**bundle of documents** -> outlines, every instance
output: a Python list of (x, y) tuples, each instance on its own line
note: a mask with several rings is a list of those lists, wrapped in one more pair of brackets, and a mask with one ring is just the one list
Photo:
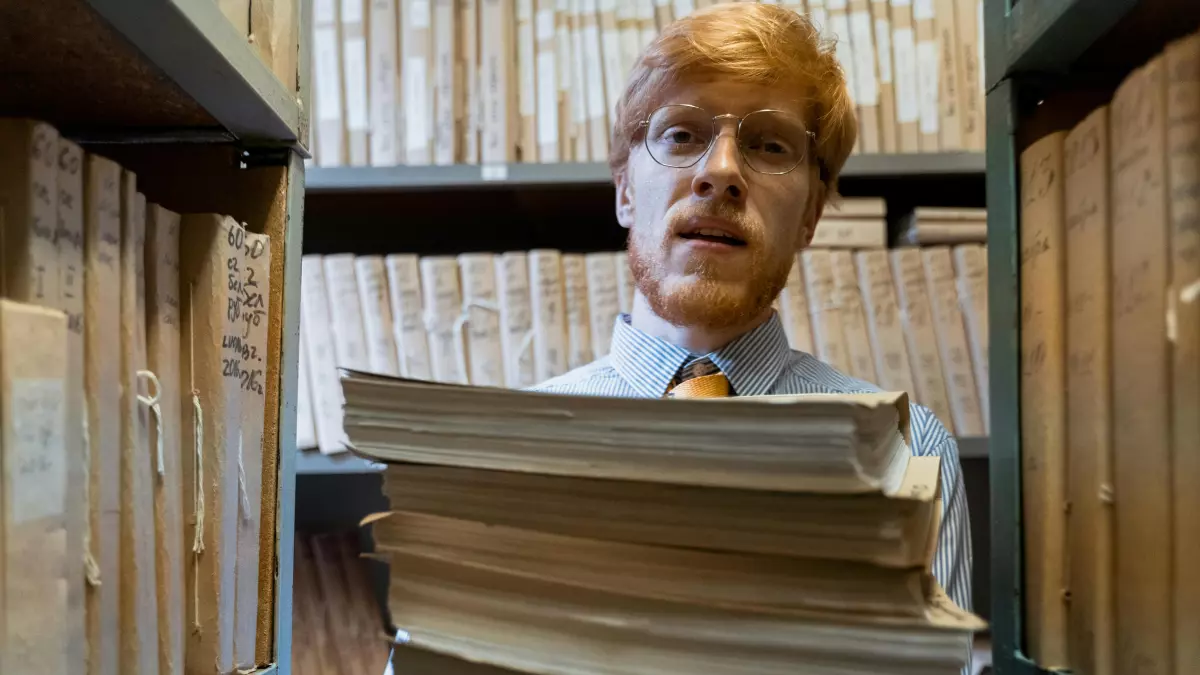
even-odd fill
[(351, 446), (362, 455), (389, 463), (384, 486), (393, 511), (371, 517), (378, 553), (391, 563), (390, 609), (393, 622), (411, 636), (411, 647), (396, 652), (396, 668), (403, 673), (409, 655), (422, 664), (430, 653), (517, 672), (596, 674), (792, 673), (957, 674), (967, 660), (971, 632), (984, 628), (981, 621), (953, 605), (928, 572), (936, 546), (941, 507), (938, 457), (911, 457), (906, 394), (788, 396), (698, 400), (643, 400), (564, 396), (430, 383), (342, 371), (346, 430)]

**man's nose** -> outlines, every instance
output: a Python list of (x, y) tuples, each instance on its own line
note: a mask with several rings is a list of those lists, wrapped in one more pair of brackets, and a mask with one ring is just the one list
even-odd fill
[(692, 183), (692, 191), (698, 196), (710, 199), (727, 199), (740, 203), (746, 199), (747, 189), (742, 158), (733, 132), (725, 132), (719, 134), (713, 141), (705, 156), (701, 158), (699, 166)]

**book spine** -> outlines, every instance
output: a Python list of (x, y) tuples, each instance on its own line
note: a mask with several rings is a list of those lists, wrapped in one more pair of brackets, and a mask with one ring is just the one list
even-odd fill
[(950, 432), (954, 433), (953, 420), (933, 325), (932, 311), (925, 283), (923, 265), (919, 248), (902, 248), (889, 251), (893, 280), (896, 288), (909, 358), (913, 372), (917, 403), (928, 407)]
[(988, 356), (987, 253), (986, 246), (977, 244), (957, 245), (953, 250), (959, 301), (965, 325), (971, 359), (985, 432), (990, 434), (990, 410)]
[(462, 295), (456, 258), (446, 256), (430, 256), (421, 258), (419, 263), (421, 284), (423, 294), (424, 320), (429, 346), (432, 377), (439, 382), (459, 384), (467, 384), (469, 368), (462, 332)]
[(364, 334), (370, 372), (391, 376), (400, 376), (397, 349), (392, 331), (392, 320), (384, 260), (377, 256), (359, 256), (354, 259), (357, 289), (362, 310)]
[(317, 447), (311, 374), (312, 368), (309, 363), (305, 333), (302, 327), (299, 334), (298, 367), (297, 381), (296, 446), (300, 451)]
[(343, 428), (342, 397), (337, 368), (329, 302), (322, 256), (306, 255), (302, 260), (301, 330), (304, 331), (310, 372), (311, 389), (313, 398), (315, 431), (319, 450), (325, 454), (341, 452), (346, 448), (346, 440)]
[(916, 45), (916, 69), (919, 112), (920, 152), (936, 152), (940, 150), (939, 138), (941, 130), (940, 118), (941, 112), (939, 97), (941, 78), (941, 71), (934, 4), (935, 0), (912, 0), (912, 12)]
[(610, 253), (590, 253), (585, 256), (587, 300), (591, 331), (592, 360), (602, 358), (609, 353), (615, 323), (620, 312), (616, 262)]
[(342, 65), (344, 82), (346, 133), (348, 144), (348, 160), (351, 166), (369, 166), (369, 135), (370, 131), (368, 101), (368, 63), (365, 0), (339, 0), (341, 15)]
[(592, 360), (593, 352), (588, 299), (588, 280), (585, 260), (583, 254), (562, 254), (563, 283), (565, 292), (565, 298), (567, 333), (567, 368), (572, 369), (585, 365)]
[(920, 110), (921, 106), (920, 86), (918, 81), (917, 46), (912, 7), (912, 0), (888, 0), (892, 25), (892, 44), (895, 72), (897, 140), (899, 153), (915, 153), (921, 150)]
[(433, 150), (434, 162), (439, 165), (453, 165), (461, 157), (459, 121), (461, 117), (459, 91), (462, 86), (458, 61), (458, 15), (455, 0), (433, 0), (433, 24), (432, 28), (433, 46), (433, 93), (434, 125)]
[(532, 303), (528, 254), (524, 252), (507, 252), (502, 255), (496, 271), (501, 324), (501, 341), (506, 387), (517, 389), (533, 386), (536, 382), (533, 340)]
[(1022, 203), (1021, 224), (1021, 409), (1022, 469), (1025, 531), (1026, 617), (1031, 657), (1046, 667), (1066, 667), (1066, 609), (1062, 589), (1066, 588), (1065, 515), (1065, 403), (1062, 394), (1065, 386), (1063, 313), (1064, 305), (1063, 261), (1064, 213), (1062, 182), (1064, 174), (1063, 133), (1059, 132), (1041, 139), (1021, 154)]
[(355, 266), (355, 257), (351, 254), (326, 255), (323, 260), (326, 286), (328, 294), (328, 305), (332, 322), (330, 326), (333, 335), (337, 366), (363, 371), (370, 371), (372, 367), (365, 336), (363, 316)]
[(882, 218), (859, 218), (827, 217), (820, 220), (809, 248), (841, 248), (854, 249), (886, 247), (886, 221)]
[(555, 163), (560, 161), (561, 119), (560, 80), (559, 41), (557, 0), (537, 0), (535, 27), (536, 51), (536, 117), (538, 157), (542, 163)]
[(432, 11), (430, 0), (401, 0), (403, 34), (401, 40), (401, 49), (404, 56), (401, 66), (401, 76), (402, 88), (400, 100), (404, 108), (404, 143), (406, 163), (413, 165), (427, 165), (433, 162), (434, 124), (434, 98), (430, 86), (433, 53), (432, 24)]
[(833, 274), (831, 254), (828, 250), (807, 249), (800, 254), (803, 265), (804, 283), (808, 296), (808, 303), (817, 357), (842, 372), (850, 373), (849, 357), (845, 344), (840, 305)]
[(559, 251), (546, 249), (530, 250), (528, 257), (532, 303), (532, 316), (535, 381), (542, 382), (566, 372), (568, 368), (568, 343), (565, 304), (565, 292), (562, 268), (562, 257)]
[(877, 384), (885, 390), (916, 392), (899, 314), (899, 308), (886, 250), (859, 251), (854, 254), (864, 306), (870, 342), (878, 372)]
[(464, 304), (466, 320), (465, 327), (470, 383), (479, 386), (502, 387), (505, 381), (503, 354), (501, 339), (501, 322), (494, 254), (488, 253), (460, 254), (458, 261), (462, 280)]
[(791, 348), (809, 354), (814, 353), (813, 336), (809, 311), (808, 300), (803, 277), (802, 264), (798, 255), (789, 272), (785, 287), (780, 294), (780, 314)]
[(1171, 666), (1171, 607), (1175, 593), (1171, 581), (1171, 479), (1171, 350), (1166, 322), (1170, 273), (1170, 233), (1168, 199), (1166, 139), (1167, 76), (1162, 57), (1156, 57), (1126, 79), (1118, 88), (1111, 104), (1112, 314), (1113, 448), (1116, 503), (1116, 636), (1118, 673), (1147, 669), (1168, 672)]
[(927, 247), (922, 249), (926, 282), (933, 312), (935, 333), (944, 372), (956, 433), (961, 436), (975, 437), (984, 435), (984, 428), (959, 299), (950, 251), (947, 247)]
[(313, 84), (315, 103), (314, 145), (317, 151), (320, 166), (327, 167), (343, 166), (347, 160), (346, 138), (343, 126), (343, 99), (342, 56), (338, 0), (313, 0), (313, 31), (312, 42)]
[(858, 282), (852, 254), (847, 250), (832, 251), (830, 256), (833, 270), (835, 290), (841, 310), (841, 316), (847, 356), (851, 376), (869, 382), (878, 382), (875, 359), (871, 348), (863, 305), (863, 299)]
[(400, 164), (403, 157), (399, 127), (399, 118), (396, 113), (399, 106), (398, 85), (399, 78), (398, 21), (397, 3), (404, 0), (369, 0), (369, 45), (370, 53), (368, 93), (369, 105), (368, 115), (370, 144), (369, 153), (371, 166), (386, 167)]
[(409, 254), (392, 254), (385, 258), (393, 324), (392, 330), (398, 353), (398, 364), (401, 377), (427, 380), (432, 379), (429, 346), (425, 328), (422, 300), (421, 280), (417, 255)]

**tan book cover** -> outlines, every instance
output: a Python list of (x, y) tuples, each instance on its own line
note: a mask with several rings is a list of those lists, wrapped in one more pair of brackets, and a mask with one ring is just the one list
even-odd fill
[(450, 165), (459, 162), (461, 155), (460, 135), (462, 75), (458, 54), (459, 50), (458, 42), (459, 30), (457, 23), (459, 16), (455, 0), (432, 0), (433, 4), (433, 61), (432, 65), (434, 121), (434, 162), (439, 165)]
[(1167, 81), (1166, 131), (1167, 178), (1170, 220), (1170, 299), (1166, 311), (1174, 313), (1173, 335), (1169, 325), (1168, 339), (1172, 341), (1171, 377), (1173, 510), (1174, 524), (1173, 605), (1175, 674), (1180, 675), (1200, 669), (1200, 646), (1194, 636), (1200, 635), (1200, 541), (1200, 498), (1193, 487), (1200, 478), (1200, 424), (1200, 348), (1200, 154), (1196, 153), (1200, 143), (1200, 33), (1169, 44), (1164, 56)]
[(230, 274), (236, 284), (245, 265), (246, 230), (232, 218), (214, 214), (186, 214), (181, 223), (180, 269), (182, 301), (181, 360), (183, 385), (192, 392), (190, 402), (185, 395), (183, 424), (185, 543), (189, 548), (185, 570), (188, 631), (185, 650), (188, 674), (225, 674), (233, 669), (238, 510), (239, 506), (237, 458), (242, 414), (240, 352), (233, 339), (241, 334), (242, 299), (230, 286)]
[[(836, 57), (845, 74), (847, 88), (855, 102), (859, 128), (864, 126), (864, 118), (862, 108), (857, 99), (861, 94), (859, 79), (855, 63), (855, 52), (852, 42), (853, 37), (850, 28), (850, 19), (847, 0), (826, 0), (825, 5), (827, 12), (827, 23), (823, 23), (826, 33), (836, 40), (835, 51)], [(863, 130), (858, 134), (854, 152), (876, 152), (878, 148), (867, 150), (867, 142), (878, 142), (878, 131)]]
[(984, 427), (986, 433), (990, 433), (990, 407), (988, 353), (989, 345), (987, 285), (988, 281), (987, 264), (987, 247), (980, 244), (955, 245), (953, 252), (959, 303), (962, 312)]
[(854, 65), (857, 88), (854, 98), (859, 108), (859, 130), (863, 151), (869, 153), (889, 152), (884, 145), (881, 124), (881, 87), (879, 65), (877, 60), (874, 30), (871, 13), (871, 0), (848, 0), (849, 38), (853, 46)]
[(854, 254), (871, 346), (878, 373), (876, 384), (886, 391), (915, 392), (916, 388), (905, 342), (896, 293), (886, 251), (882, 250), (859, 251)]
[(0, 225), (3, 236), (3, 266), (0, 291), (7, 297), (37, 305), (57, 307), (59, 303), (58, 253), (55, 241), (57, 222), (56, 203), (58, 166), (57, 161), (59, 136), (56, 128), (44, 123), (20, 119), (0, 119), (0, 145), (6, 149), (0, 157), (0, 203), (5, 207), (4, 220)]
[(950, 249), (944, 246), (921, 248), (927, 286), (933, 312), (935, 333), (949, 396), (956, 434), (966, 437), (978, 437), (986, 434), (972, 364)]
[(314, 409), (309, 360), (305, 335), (305, 331), (301, 328), (298, 338), (299, 351), (297, 358), (296, 448), (301, 450), (315, 448), (317, 444)]
[(637, 0), (616, 0), (616, 13), (617, 29), (620, 36), (620, 51), (621, 69), (620, 74), (621, 88), (623, 91), (626, 78), (636, 61), (640, 50), (640, 28), (637, 13)]
[(121, 271), (120, 304), (121, 327), (120, 375), (122, 384), (121, 413), (120, 600), (121, 672), (138, 675), (158, 672), (156, 550), (154, 538), (154, 456), (149, 445), (150, 408), (140, 399), (146, 389), (141, 372), (147, 368), (146, 333), (145, 244), (146, 200), (137, 190), (137, 175), (125, 170), (121, 183)]
[(674, 20), (673, 8), (670, 0), (653, 0), (655, 18), (657, 26), (657, 31), (661, 33), (662, 30)]
[(940, 90), (943, 83), (941, 61), (934, 0), (913, 0), (912, 8), (914, 32), (916, 41), (916, 68), (919, 111), (919, 139), (921, 152), (936, 152), (941, 149), (940, 138), (943, 111), (940, 100)]
[(568, 355), (569, 350), (565, 288), (561, 252), (549, 249), (535, 249), (528, 252), (528, 267), (530, 276), (531, 308), (535, 381), (542, 382), (566, 372), (569, 367)]
[(895, 285), (903, 330), (914, 381), (916, 402), (929, 408), (951, 433), (955, 432), (953, 419), (935, 333), (933, 313), (925, 279), (920, 249), (909, 247), (889, 250), (893, 281)]
[(583, 254), (562, 254), (563, 285), (565, 292), (565, 304), (567, 331), (567, 355), (568, 369), (572, 369), (588, 364), (592, 359), (591, 323), (588, 296), (588, 281), (586, 264)]
[(778, 297), (780, 317), (791, 348), (809, 354), (814, 354), (814, 346), (807, 294), (804, 283), (802, 263), (798, 254), (789, 272), (785, 286)]
[(982, 46), (982, 3), (978, 0), (951, 0), (956, 22), (959, 108), (962, 125), (963, 150), (982, 151), (986, 149), (985, 103), (985, 93), (981, 82), (983, 77)]
[(0, 627), (0, 670), (6, 673), (67, 673), (70, 635), (66, 575), (78, 566), (67, 561), (67, 460), (64, 435), (67, 419), (67, 321), (62, 311), (0, 299), (0, 468)]
[(242, 38), (249, 38), (250, 24), (251, 0), (217, 0), (217, 5), (225, 16), (233, 26), (237, 33)]
[(573, 161), (581, 162), (597, 160), (601, 155), (590, 147), (588, 92), (590, 88), (588, 82), (591, 77), (600, 76), (599, 71), (589, 67), (582, 20), (581, 0), (563, 0), (567, 5), (567, 20), (570, 39), (571, 79), (569, 84), (570, 96), (570, 123), (571, 135), (570, 150)]
[[(610, 125), (614, 122), (617, 103), (623, 91), (627, 72), (623, 57), (623, 50), (617, 14), (618, 8), (618, 0), (595, 0), (600, 41), (601, 62), (603, 67), (603, 86), (605, 103), (606, 124)], [(611, 125), (608, 130), (611, 134)]]
[[(655, 7), (654, 0), (633, 0), (636, 7), (636, 13), (638, 25), (638, 56), (658, 36), (658, 30), (655, 18)], [(631, 67), (636, 64), (637, 57)]]
[(1068, 499), (1072, 503), (1067, 541), (1070, 552), (1071, 603), (1068, 608), (1068, 656), (1071, 664), (1081, 672), (1114, 675), (1114, 646), (1113, 491), (1111, 427), (1111, 311), (1109, 190), (1109, 121), (1108, 106), (1098, 108), (1068, 134), (1065, 141), (1066, 350), (1067, 432)]
[(876, 63), (878, 75), (879, 103), (880, 152), (890, 154), (899, 152), (899, 130), (897, 122), (897, 114), (896, 87), (892, 51), (892, 42), (893, 28), (890, 18), (890, 10), (888, 0), (869, 0), (869, 19), (872, 25)]
[(496, 264), (496, 286), (500, 310), (501, 344), (504, 367), (505, 386), (516, 389), (532, 386), (537, 383), (534, 364), (535, 360), (533, 343), (532, 302), (528, 261), (528, 253), (521, 251), (501, 253)]
[(385, 258), (391, 314), (393, 323), (393, 332), (398, 351), (400, 376), (417, 379), (428, 379), (432, 378), (428, 345), (423, 317), (421, 285), (418, 258), (415, 254), (392, 254)]
[(884, 217), (845, 217), (832, 215), (821, 218), (809, 247), (814, 248), (845, 248), (849, 249), (872, 248), (885, 248), (887, 243), (887, 225)]
[(270, 239), (267, 235), (246, 232), (243, 248), (244, 263), (239, 288), (241, 314), (235, 325), (241, 350), (238, 365), (240, 389), (241, 425), (236, 458), (238, 479), (237, 546), (235, 585), (234, 662), (238, 670), (253, 669), (257, 664), (256, 654), (259, 590), (259, 540), (263, 500), (263, 440), (266, 398), (265, 389), (268, 337), (270, 266)]
[(115, 675), (119, 673), (119, 579), (120, 569), (119, 541), (121, 428), (120, 415), (121, 385), (119, 355), (120, 349), (120, 261), (121, 249), (120, 188), (121, 166), (96, 154), (85, 157), (84, 219), (85, 287), (85, 387), (88, 421), (88, 449), (89, 453), (87, 495), (89, 513), (87, 547), (96, 566), (90, 570), (86, 599), (88, 659), (88, 675)]
[(342, 59), (345, 124), (348, 143), (348, 161), (351, 166), (366, 166), (370, 164), (369, 149), (368, 54), (367, 40), (366, 9), (367, 0), (338, 0), (340, 6)]
[(963, 93), (959, 90), (963, 82), (960, 60), (961, 53), (958, 47), (961, 41), (955, 14), (955, 7), (959, 0), (934, 0), (935, 10), (934, 24), (939, 61), (938, 104), (940, 115), (940, 150), (945, 151), (962, 150), (965, 146), (963, 137), (964, 129), (962, 106)]
[(835, 281), (830, 250), (808, 249), (800, 253), (815, 346), (815, 356), (843, 373), (850, 374), (851, 364), (842, 325), (842, 311)]
[(616, 262), (611, 254), (603, 252), (585, 254), (587, 304), (590, 326), (592, 354), (590, 359), (598, 359), (607, 355), (611, 347), (611, 339), (617, 317), (620, 312)]
[(286, 0), (257, 0), (250, 5), (250, 33), (261, 60), (268, 65), (279, 80), (289, 91), (296, 91), (298, 86), (298, 44), (300, 28), (300, 9), (297, 3)]
[(1116, 673), (1143, 671), (1169, 672), (1172, 653), (1172, 604), (1176, 589), (1172, 585), (1171, 489), (1171, 351), (1166, 321), (1170, 278), (1170, 225), (1168, 199), (1166, 134), (1167, 76), (1163, 59), (1158, 56), (1128, 77), (1118, 88), (1110, 105), (1112, 256), (1112, 396), (1116, 550)]
[(336, 167), (345, 165), (348, 160), (348, 145), (344, 117), (342, 54), (340, 26), (339, 0), (313, 0), (312, 11), (312, 44), (311, 48), (313, 96), (315, 100), (314, 123), (312, 127), (317, 158), (321, 167)]
[(559, 41), (557, 0), (529, 0), (536, 3), (535, 33), (536, 49), (536, 118), (537, 156), (540, 163), (555, 163), (561, 161), (560, 141), (562, 137), (559, 63)]
[(307, 255), (302, 258), (301, 311), (300, 329), (305, 333), (305, 341), (310, 369), (317, 446), (322, 453), (331, 454), (344, 451), (346, 442), (343, 430), (342, 401), (337, 368), (322, 255)]
[(328, 294), (329, 313), (332, 321), (329, 325), (332, 335), (337, 366), (368, 372), (372, 369), (364, 327), (354, 254), (334, 254), (323, 256), (325, 286)]
[(382, 256), (376, 255), (357, 256), (354, 261), (359, 299), (361, 305), (366, 348), (371, 372), (393, 376), (400, 376), (397, 348), (392, 329), (393, 323), (389, 301), (385, 264)]
[(582, 66), (575, 62), (574, 37), (577, 33), (572, 30), (571, 0), (554, 0), (555, 18), (555, 49), (558, 98), (558, 118), (559, 156), (562, 161), (577, 161), (575, 144), (578, 131), (577, 117), (583, 115), (579, 103), (579, 91), (575, 84), (579, 81), (576, 69)]
[(1044, 668), (1059, 668), (1069, 665), (1067, 650), (1067, 604), (1063, 589), (1067, 588), (1066, 517), (1066, 444), (1064, 308), (1064, 132), (1056, 132), (1037, 141), (1021, 154), (1020, 286), (1021, 290), (1021, 428), (1027, 641), (1030, 656)]
[(477, 164), (480, 160), (480, 133), (482, 108), (480, 72), (480, 3), (476, 0), (462, 0), (458, 3), (459, 29), (459, 57), (462, 69), (463, 85), (460, 89), (462, 124), (461, 134), (462, 162), (469, 164)]
[(400, 101), (404, 108), (404, 149), (405, 163), (412, 165), (430, 165), (434, 160), (435, 122), (434, 109), (435, 103), (433, 69), (434, 50), (433, 23), (431, 0), (399, 0), (401, 4), (401, 26), (400, 49), (403, 56), (400, 68), (402, 88), (400, 94)]
[(464, 324), (460, 319), (463, 308), (462, 292), (457, 259), (451, 256), (429, 256), (421, 258), (419, 262), (426, 332), (428, 339), (432, 377), (437, 382), (468, 384), (469, 369), (464, 338)]
[[(377, 167), (387, 167), (400, 164), (405, 156), (400, 127), (401, 116), (400, 93), (400, 55), (398, 50), (399, 32), (399, 18), (398, 3), (404, 0), (369, 0), (368, 14), (369, 80), (368, 84), (370, 164)], [(274, 0), (282, 4), (286, 0)]]
[(902, 153), (915, 153), (921, 151), (920, 108), (920, 87), (918, 81), (917, 46), (912, 7), (912, 0), (888, 0), (892, 26), (892, 45), (895, 73), (897, 150)]
[[(146, 331), (148, 368), (157, 378), (157, 408), (151, 409), (152, 419), (149, 428), (149, 446), (154, 454), (155, 479), (153, 483), (156, 565), (158, 656), (158, 672), (162, 675), (182, 675), (184, 671), (185, 612), (186, 602), (184, 593), (185, 537), (183, 498), (182, 410), (184, 385), (181, 379), (180, 300), (180, 216), (156, 204), (147, 204), (145, 257)], [(162, 448), (162, 466), (158, 466), (158, 448)]]
[(469, 253), (458, 256), (459, 272), (462, 280), (464, 328), (467, 354), (468, 376), (471, 385), (498, 387), (504, 386), (504, 373), (501, 334), (501, 318), (497, 290), (495, 255), (490, 253)]
[(517, 49), (513, 0), (480, 0), (480, 54), (481, 58), (480, 77), (483, 100), (481, 130), (481, 162), (485, 164), (513, 162), (517, 157), (519, 116), (517, 110), (515, 69), (511, 66)]
[(837, 296), (841, 309), (841, 317), (846, 350), (852, 376), (870, 383), (878, 383), (875, 358), (871, 347), (862, 295), (858, 281), (852, 252), (845, 250), (838, 250), (830, 253)]
[(60, 137), (57, 146), (56, 162), (57, 168), (56, 186), (57, 196), (55, 242), (58, 254), (57, 265), (59, 296), (56, 306), (67, 314), (67, 426), (64, 432), (67, 463), (67, 559), (70, 565), (67, 576), (70, 642), (67, 655), (71, 672), (85, 673), (87, 656), (85, 594), (85, 543), (88, 514), (86, 483), (87, 470), (84, 374), (84, 322), (85, 302), (84, 273), (84, 153), (78, 145)]
[(589, 154), (590, 161), (604, 161), (609, 153), (610, 115), (616, 103), (608, 100), (608, 88), (605, 76), (605, 61), (602, 30), (599, 17), (598, 0), (578, 0), (579, 23), (583, 45), (583, 58), (584, 78), (581, 82), (585, 89)]
[(536, 115), (538, 105), (537, 52), (537, 37), (535, 31), (534, 0), (514, 0), (516, 9), (516, 53), (518, 128), (517, 142), (518, 148), (518, 162), (538, 162), (538, 121)]

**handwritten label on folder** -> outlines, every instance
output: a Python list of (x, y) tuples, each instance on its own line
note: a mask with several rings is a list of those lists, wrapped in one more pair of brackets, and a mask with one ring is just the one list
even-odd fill
[(65, 394), (63, 380), (58, 378), (39, 378), (35, 379), (13, 379), (12, 384), (9, 417), (12, 428), (12, 444), (5, 449), (8, 475), (7, 486), (11, 491), (11, 520), (18, 524), (65, 513), (66, 472), (64, 439), (63, 430), (65, 426)]

